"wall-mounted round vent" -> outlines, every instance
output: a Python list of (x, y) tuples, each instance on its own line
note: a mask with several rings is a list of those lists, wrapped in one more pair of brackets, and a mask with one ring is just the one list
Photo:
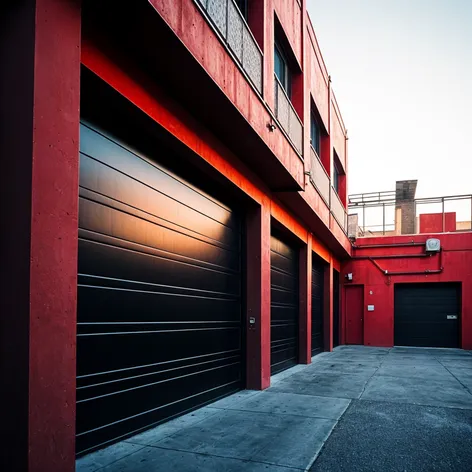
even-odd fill
[(440, 240), (436, 238), (431, 238), (426, 241), (426, 252), (439, 252), (440, 250)]

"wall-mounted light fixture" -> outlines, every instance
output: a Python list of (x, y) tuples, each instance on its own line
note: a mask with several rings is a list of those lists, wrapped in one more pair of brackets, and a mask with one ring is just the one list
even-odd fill
[(272, 122), (271, 122), (267, 124), (267, 126), (270, 132), (271, 132), (275, 131), (276, 127), (276, 125)]
[(348, 282), (352, 282), (353, 280), (353, 274), (351, 273), (347, 273), (345, 276), (345, 277)]

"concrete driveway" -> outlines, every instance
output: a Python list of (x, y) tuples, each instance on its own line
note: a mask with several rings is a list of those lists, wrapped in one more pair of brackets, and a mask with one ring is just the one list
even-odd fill
[(431, 471), (472, 472), (472, 354), (468, 351), (412, 348), (371, 348), (360, 346), (341, 346), (333, 352), (318, 355), (309, 366), (297, 366), (273, 377), (271, 388), (263, 392), (246, 391), (236, 394), (78, 460), (77, 471), (136, 472), (164, 471), (169, 472), (205, 472), (262, 471), (285, 472), (300, 470), (343, 472), (370, 471)]

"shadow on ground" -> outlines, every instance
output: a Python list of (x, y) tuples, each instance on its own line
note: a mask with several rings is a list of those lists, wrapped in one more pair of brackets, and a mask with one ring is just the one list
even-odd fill
[(263, 392), (244, 391), (77, 460), (77, 472), (132, 472), (202, 472), (265, 471), (282, 472), (311, 470), (321, 472), (415, 471), (472, 472), (472, 353), (460, 350), (405, 348), (371, 348), (360, 346), (341, 346), (333, 352), (318, 355), (310, 366), (298, 366), (272, 377), (272, 387)]

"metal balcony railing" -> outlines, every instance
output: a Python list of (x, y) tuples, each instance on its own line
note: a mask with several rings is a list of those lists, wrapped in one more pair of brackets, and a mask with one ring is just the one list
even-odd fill
[(333, 187), (331, 187), (330, 208), (331, 212), (336, 220), (345, 233), (347, 230), (347, 212), (336, 191)]
[(275, 82), (275, 112), (277, 120), (287, 134), (298, 153), (302, 156), (303, 142), (303, 125), (292, 105), (282, 85), (276, 76), (274, 74)]
[(251, 32), (244, 18), (239, 9), (233, 0), (193, 0), (200, 6), (223, 39), (225, 43), (230, 50), (245, 73), (259, 93), (262, 94), (262, 84), (263, 54)]
[(378, 203), (380, 204), (395, 201), (396, 195), (396, 191), (383, 191), (381, 192), (372, 192), (368, 193), (356, 194), (349, 195), (349, 207), (353, 207), (370, 203)]
[(387, 198), (357, 198), (353, 196), (349, 196), (349, 219), (355, 218), (355, 232), (354, 236), (386, 236), (406, 234), (415, 234), (472, 231), (472, 195), (463, 195), (413, 199), (409, 201), (396, 201), (394, 192), (380, 192), (381, 196), (389, 194)]
[(315, 150), (311, 147), (310, 153), (311, 161), (311, 165), (310, 178), (311, 182), (325, 202), (329, 208), (330, 192), (330, 179)]

